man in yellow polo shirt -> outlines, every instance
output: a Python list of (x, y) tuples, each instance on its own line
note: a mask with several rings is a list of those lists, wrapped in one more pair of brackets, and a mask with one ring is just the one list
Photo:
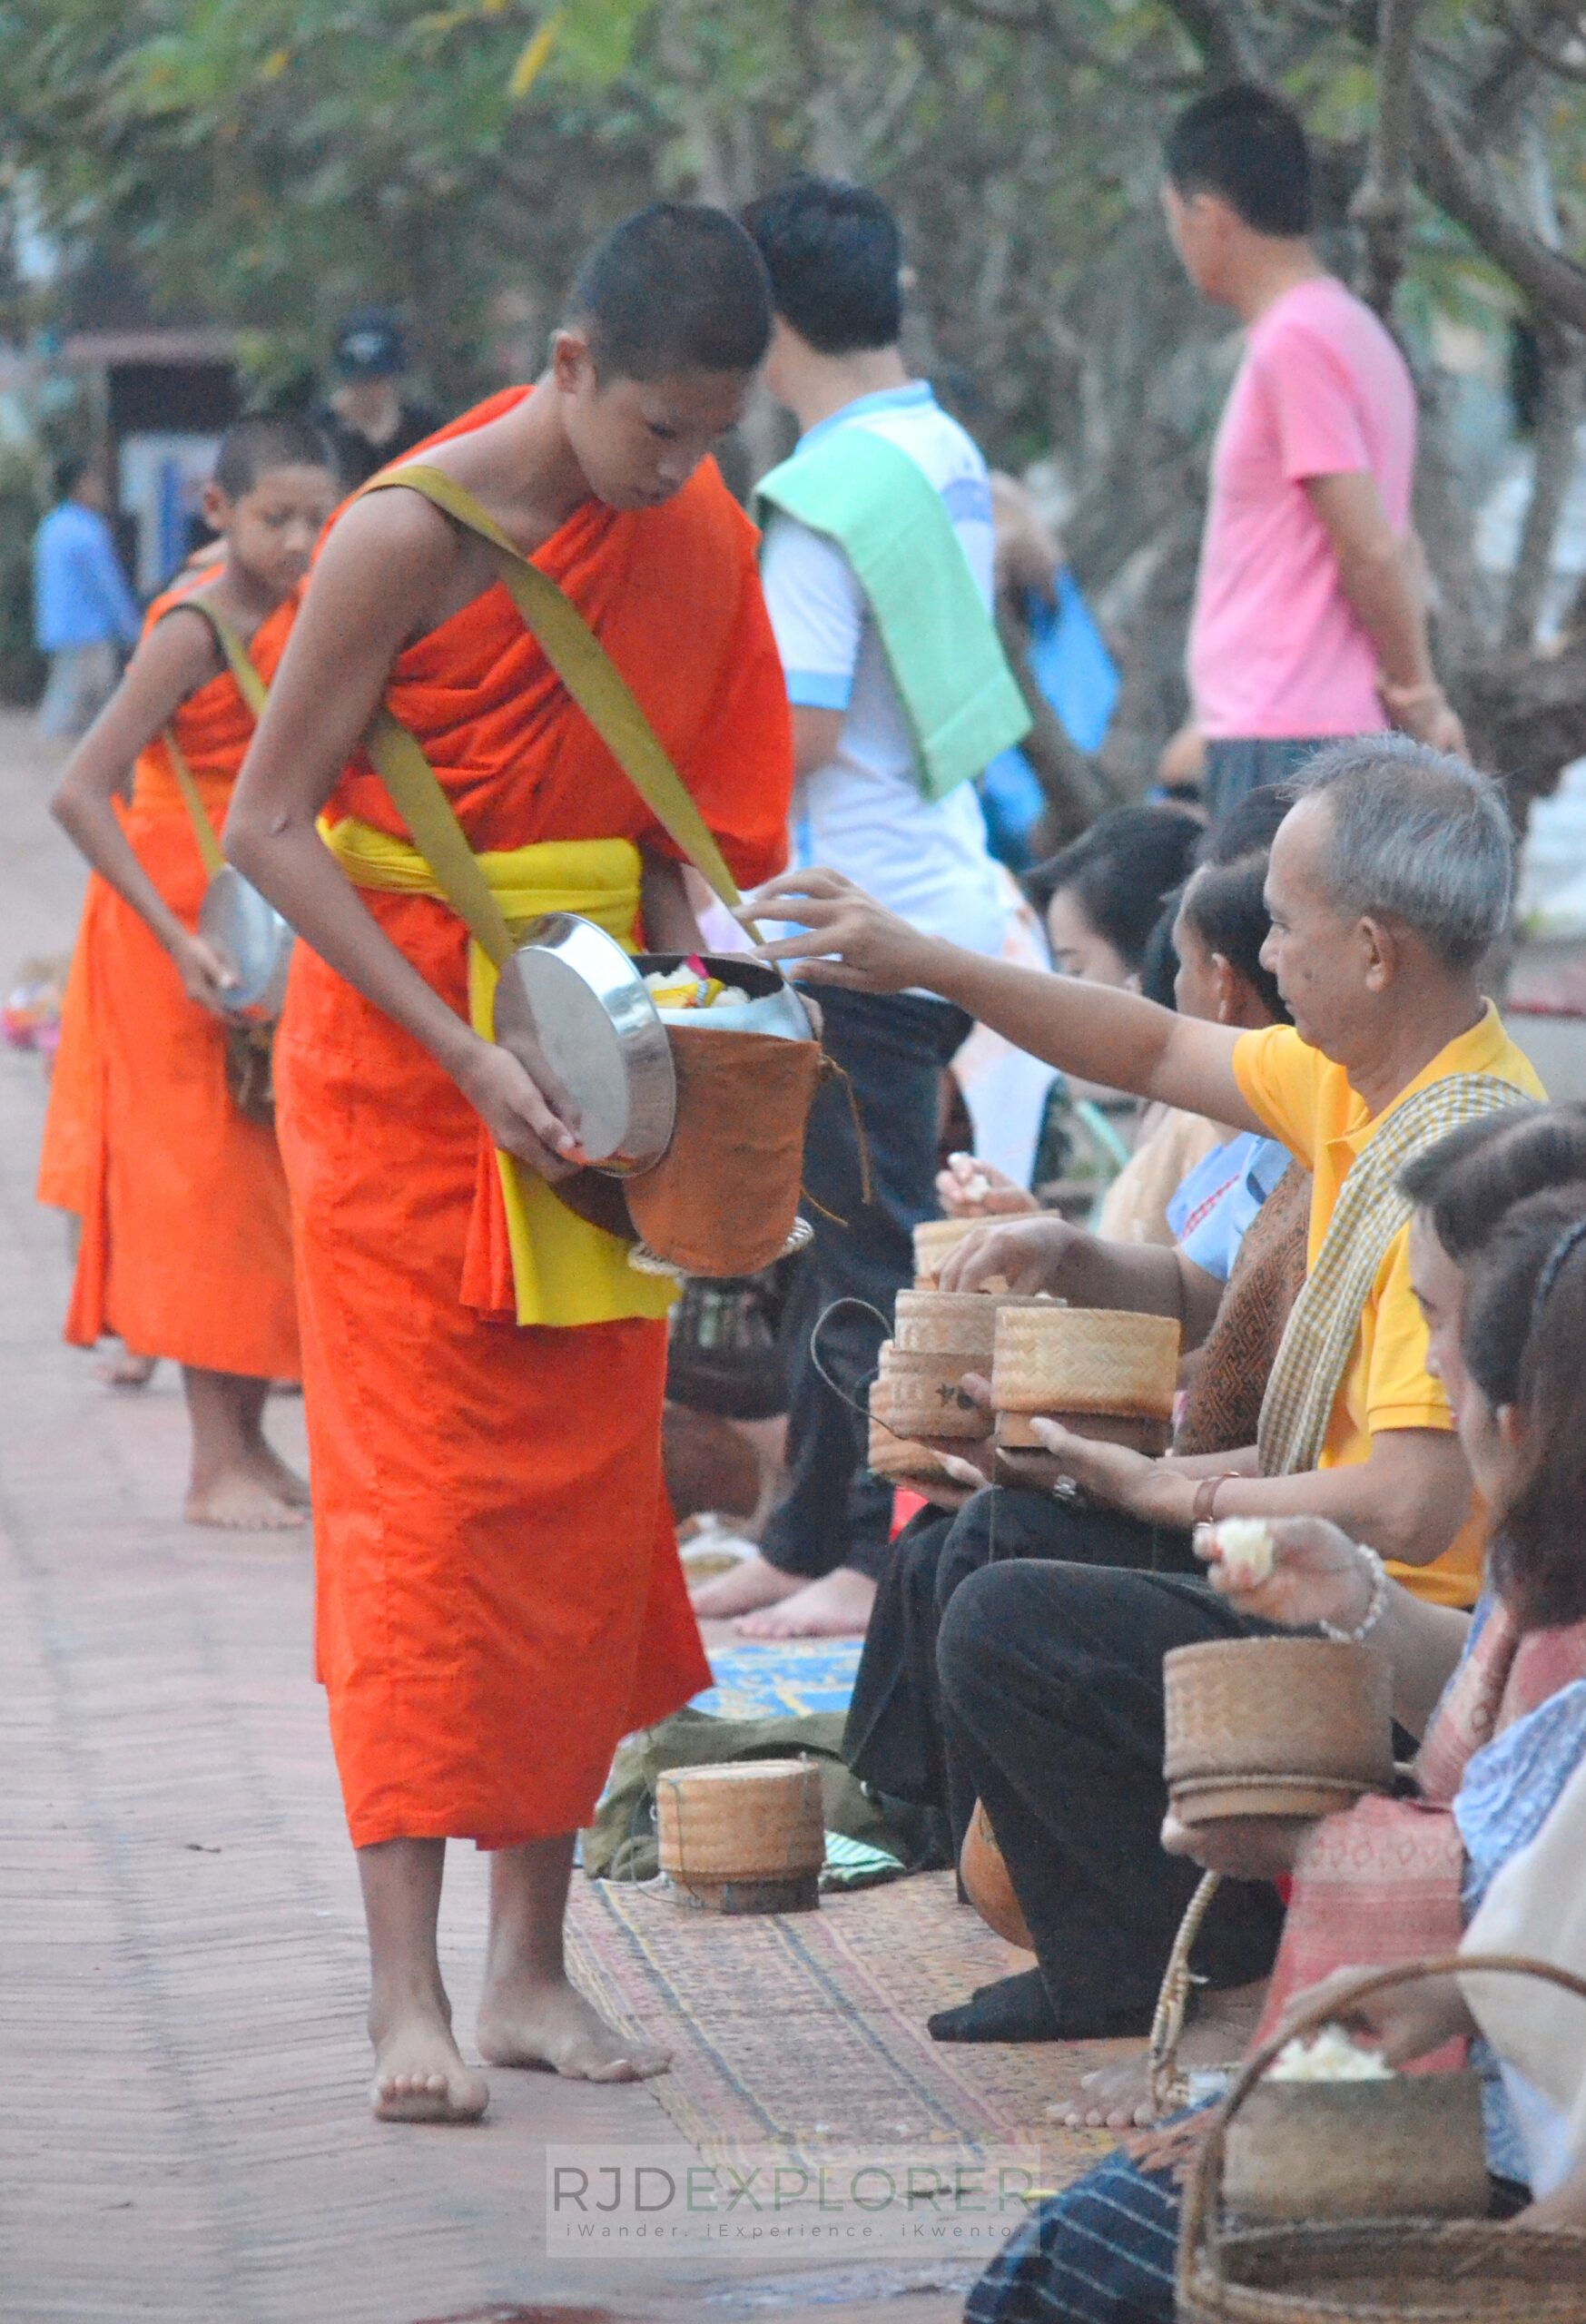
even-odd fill
[[(1480, 1541), (1469, 1525), (1472, 1488), (1412, 1289), (1398, 1167), (1458, 1124), (1542, 1089), (1479, 986), (1481, 961), (1508, 922), (1512, 881), (1512, 831), (1498, 787), (1463, 764), (1395, 736), (1341, 744), (1313, 760), (1273, 848), (1266, 893), (1274, 927), (1266, 952), (1295, 1024), (1249, 1034), (1174, 1015), (1136, 996), (975, 960), (905, 930), (835, 874), (786, 874), (760, 893), (754, 909), (810, 931), (766, 950), (807, 960), (800, 974), (872, 990), (925, 986), (1065, 1070), (1280, 1137), (1315, 1170), (1308, 1278), (1270, 1383), (1260, 1445), (1241, 1457), (1160, 1462), (1054, 1433), (1067, 1469), (1090, 1492), (1160, 1525), (1183, 1527), (1206, 1516), (1324, 1514), (1388, 1557), (1427, 1596), (1466, 1605), (1475, 1594)], [(1166, 1955), (1195, 1874), (1162, 1856), (1160, 1659), (1173, 1646), (1238, 1629), (1202, 1585), (1178, 1577), (1010, 1560), (970, 1576), (947, 1608), (939, 1647), (944, 1729), (966, 1782), (986, 1803), (1036, 1943), (1045, 2007), (960, 2013), (959, 2038), (1080, 2037), (1145, 2030)], [(1272, 1892), (1231, 1882), (1208, 1919), (1204, 1948), (1212, 1983), (1229, 1985), (1263, 1974), (1276, 1931)]]

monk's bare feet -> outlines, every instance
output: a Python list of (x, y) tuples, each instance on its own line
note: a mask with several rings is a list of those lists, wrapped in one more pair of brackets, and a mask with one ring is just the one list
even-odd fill
[(798, 1576), (786, 1574), (758, 1554), (737, 1562), (731, 1570), (693, 1588), (690, 1593), (694, 1614), (701, 1619), (730, 1619), (769, 1607), (802, 1590), (804, 1585)]
[(488, 1988), (481, 2001), (478, 2032), (478, 2049), (486, 2063), (497, 2066), (548, 2069), (565, 2077), (601, 2083), (639, 2082), (666, 2072), (672, 2062), (672, 2053), (634, 2041), (609, 2024), (570, 1981)]
[(184, 1504), (184, 1517), (189, 1523), (231, 1530), (271, 1531), (302, 1528), (306, 1521), (306, 1508), (290, 1502), (250, 1469), (227, 1470), (203, 1479), (194, 1477)]
[(743, 1636), (759, 1640), (813, 1637), (864, 1637), (876, 1595), (876, 1581), (854, 1569), (842, 1567), (818, 1581), (810, 1582), (779, 1603), (744, 1617), (734, 1625)]
[(269, 1444), (261, 1441), (251, 1456), (250, 1466), (258, 1482), (277, 1499), (292, 1508), (306, 1511), (311, 1504), (309, 1482), (279, 1456)]
[(429, 2009), (398, 2014), (376, 2038), (376, 2065), (371, 2089), (371, 2109), (377, 2120), (392, 2122), (451, 2124), (476, 2122), (485, 2113), (489, 2099), (486, 2078), (465, 2063), (445, 2019)]
[(157, 1358), (137, 1355), (123, 1346), (119, 1345), (94, 1361), (93, 1367), (94, 1376), (103, 1384), (115, 1389), (135, 1390), (146, 1387), (157, 1366)]
[[(1248, 2043), (1260, 2019), (1266, 1988), (1263, 1980), (1242, 1987), (1199, 1993), (1193, 2017), (1180, 2042), (1177, 2062), (1181, 2072), (1215, 2068), (1238, 2057)], [(1109, 2063), (1083, 2076), (1079, 2099), (1056, 2116), (1066, 2127), (1120, 2130), (1150, 2126), (1156, 2120), (1148, 2053), (1142, 2050), (1131, 2057)]]

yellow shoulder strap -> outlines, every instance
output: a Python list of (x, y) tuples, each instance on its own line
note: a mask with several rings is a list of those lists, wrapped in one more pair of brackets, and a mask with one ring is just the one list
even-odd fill
[[(557, 584), (518, 550), (470, 492), (440, 469), (422, 462), (385, 472), (362, 488), (367, 491), (402, 487), (418, 491), (460, 525), (485, 539), (495, 551), (501, 581), (570, 695), (584, 712), (659, 823), (729, 910), (737, 907), (741, 896), (719, 847), (635, 695), (585, 618)], [(431, 868), (449, 889), (439, 866), (431, 859)]]
[(198, 788), (171, 725), (163, 734), (172, 768), (191, 822), (198, 848), (207, 875), (212, 880), (224, 867), (225, 858), (218, 838), (203, 807)]
[(416, 738), (381, 707), (363, 737), (365, 747), (412, 840), (450, 903), (497, 970), (504, 969), (515, 950), (508, 924), (478, 863), (450, 803)]
[[(265, 684), (251, 659), (240, 634), (216, 609), (195, 598), (188, 598), (166, 611), (190, 610), (200, 615), (209, 625), (247, 708), (257, 721), (268, 694)], [(204, 808), (194, 779), (177, 741), (173, 726), (168, 725), (163, 734), (175, 779), (186, 809), (207, 874), (212, 879), (224, 868), (225, 857)]]

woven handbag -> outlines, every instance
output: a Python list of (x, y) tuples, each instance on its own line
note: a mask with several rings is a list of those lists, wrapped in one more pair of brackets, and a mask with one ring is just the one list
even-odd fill
[(1287, 2040), (1335, 2022), (1353, 2002), (1396, 1985), (1454, 1973), (1492, 1972), (1541, 1978), (1586, 1999), (1586, 1978), (1522, 1956), (1454, 1954), (1372, 1974), (1320, 2002), (1251, 2055), (1222, 2104), (1191, 2170), (1183, 2206), (1177, 2276), (1177, 2315), (1180, 2324), (1586, 2324), (1586, 2230), (1527, 2230), (1481, 2220), (1404, 2219), (1326, 2224), (1301, 2220), (1276, 2226), (1231, 2226), (1221, 2216), (1227, 2131)]

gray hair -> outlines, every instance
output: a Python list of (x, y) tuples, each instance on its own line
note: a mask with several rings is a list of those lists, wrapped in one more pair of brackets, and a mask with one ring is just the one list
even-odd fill
[(1332, 744), (1305, 763), (1289, 787), (1294, 800), (1326, 793), (1331, 824), (1323, 879), (1334, 901), (1346, 914), (1397, 920), (1414, 931), (1448, 969), (1463, 971), (1474, 967), (1508, 926), (1515, 878), (1515, 835), (1499, 783), (1462, 761), (1400, 734), (1385, 734)]

